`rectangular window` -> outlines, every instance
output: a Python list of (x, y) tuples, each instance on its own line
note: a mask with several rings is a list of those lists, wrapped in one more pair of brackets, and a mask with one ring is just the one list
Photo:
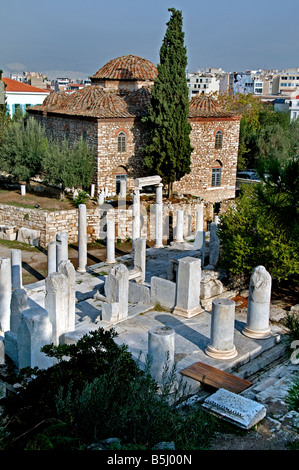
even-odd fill
[(127, 175), (125, 174), (117, 174), (115, 178), (115, 184), (116, 194), (118, 194), (120, 193), (121, 185), (121, 181), (127, 181)]
[(217, 187), (221, 185), (221, 168), (213, 168), (212, 171), (212, 181), (211, 183), (212, 187)]

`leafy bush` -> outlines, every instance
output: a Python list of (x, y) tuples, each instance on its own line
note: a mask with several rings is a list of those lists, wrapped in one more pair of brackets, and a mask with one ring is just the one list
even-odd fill
[[(270, 273), (273, 278), (279, 280), (298, 275), (299, 269), (298, 220), (298, 210), (289, 196), (289, 192), (284, 188), (274, 188), (270, 181), (267, 186), (263, 184), (253, 185), (243, 190), (234, 207), (232, 207), (220, 217), (219, 236), (222, 244), (220, 264), (234, 274), (240, 275), (245, 273), (248, 277), (256, 265), (263, 265)], [(285, 221), (285, 214), (289, 214), (289, 221)]]
[(89, 198), (89, 194), (86, 192), (82, 190), (81, 189), (78, 193), (78, 195), (74, 198), (73, 203), (75, 206), (76, 207), (77, 207), (81, 204), (85, 204), (86, 202)]
[(288, 394), (286, 400), (286, 401), (292, 410), (299, 412), (299, 377), (297, 377), (293, 382), (293, 383), (289, 390), (288, 389)]
[(178, 408), (179, 397), (186, 392), (180, 384), (174, 388), (175, 367), (172, 371), (165, 370), (164, 384), (160, 391), (148, 372), (148, 366), (144, 371), (139, 368), (126, 346), (116, 344), (114, 338), (116, 334), (114, 330), (105, 331), (101, 328), (85, 336), (74, 345), (46, 346), (42, 349), (46, 354), (57, 359), (58, 363), (46, 370), (24, 370), (20, 379), (23, 387), (18, 394), (7, 397), (2, 402), (7, 422), (3, 448), (7, 450), (16, 449), (43, 450), (73, 450), (86, 448), (89, 444), (113, 437), (119, 437), (125, 448), (148, 449), (160, 441), (175, 441), (177, 449), (206, 448), (209, 438), (215, 430), (215, 420), (199, 409)]

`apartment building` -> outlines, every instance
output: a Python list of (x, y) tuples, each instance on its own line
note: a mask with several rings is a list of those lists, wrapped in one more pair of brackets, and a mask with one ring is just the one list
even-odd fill
[(273, 81), (272, 90), (273, 94), (288, 94), (295, 91), (299, 88), (299, 68), (292, 69), (287, 69), (284, 71), (277, 74), (273, 77)]
[(195, 73), (187, 74), (187, 82), (189, 93), (189, 99), (199, 94), (203, 94), (205, 95), (210, 94), (215, 92), (219, 92), (219, 77), (215, 73), (203, 72), (199, 72)]

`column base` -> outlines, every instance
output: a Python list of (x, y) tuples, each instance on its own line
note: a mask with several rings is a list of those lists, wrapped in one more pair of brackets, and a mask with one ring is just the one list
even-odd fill
[(185, 309), (175, 306), (172, 312), (172, 313), (176, 315), (182, 316), (186, 318), (190, 318), (195, 316), (203, 312), (204, 311), (202, 307), (199, 304), (199, 306), (192, 309)]
[(76, 267), (76, 271), (80, 273), (84, 273), (87, 271), (85, 270), (87, 269), (78, 267), (77, 269)]
[(246, 326), (245, 326), (243, 330), (242, 329), (242, 334), (250, 338), (255, 339), (266, 339), (271, 337), (272, 335), (270, 328), (266, 330), (260, 331), (251, 330), (251, 329)]
[(114, 260), (105, 260), (105, 263), (108, 264), (112, 264), (116, 263), (116, 262), (115, 258)]
[(205, 351), (206, 355), (215, 359), (221, 359), (226, 360), (231, 359), (237, 356), (238, 354), (237, 350), (236, 350), (235, 346), (230, 350), (224, 351), (226, 350), (218, 350), (208, 345)]

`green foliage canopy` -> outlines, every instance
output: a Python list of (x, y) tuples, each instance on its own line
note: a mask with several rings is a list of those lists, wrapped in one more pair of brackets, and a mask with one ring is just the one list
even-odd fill
[(71, 188), (74, 187), (78, 188), (86, 187), (90, 185), (94, 171), (94, 154), (84, 139), (81, 139), (70, 146), (68, 140), (64, 140), (61, 144), (55, 141), (51, 141), (49, 146), (43, 157), (42, 164), (43, 170), (45, 177), (45, 181), (52, 184), (61, 185), (63, 189), (67, 187)]
[(32, 117), (27, 120), (17, 120), (12, 122), (4, 128), (3, 137), (0, 149), (0, 162), (2, 170), (13, 175), (17, 180), (29, 182), (30, 178), (41, 173), (42, 168), (41, 164), (43, 156), (48, 149), (49, 145), (45, 132), (41, 125)]
[(234, 274), (242, 274), (249, 275), (257, 265), (263, 265), (276, 280), (286, 279), (291, 276), (298, 276), (299, 270), (299, 207), (298, 203), (299, 189), (299, 158), (290, 158), (286, 161), (276, 161), (276, 165), (273, 164), (267, 167), (269, 175), (267, 180), (259, 184), (247, 187), (236, 201), (235, 205), (228, 210), (221, 218), (221, 223), (219, 229), (219, 236), (222, 242), (221, 259), (221, 264)]

